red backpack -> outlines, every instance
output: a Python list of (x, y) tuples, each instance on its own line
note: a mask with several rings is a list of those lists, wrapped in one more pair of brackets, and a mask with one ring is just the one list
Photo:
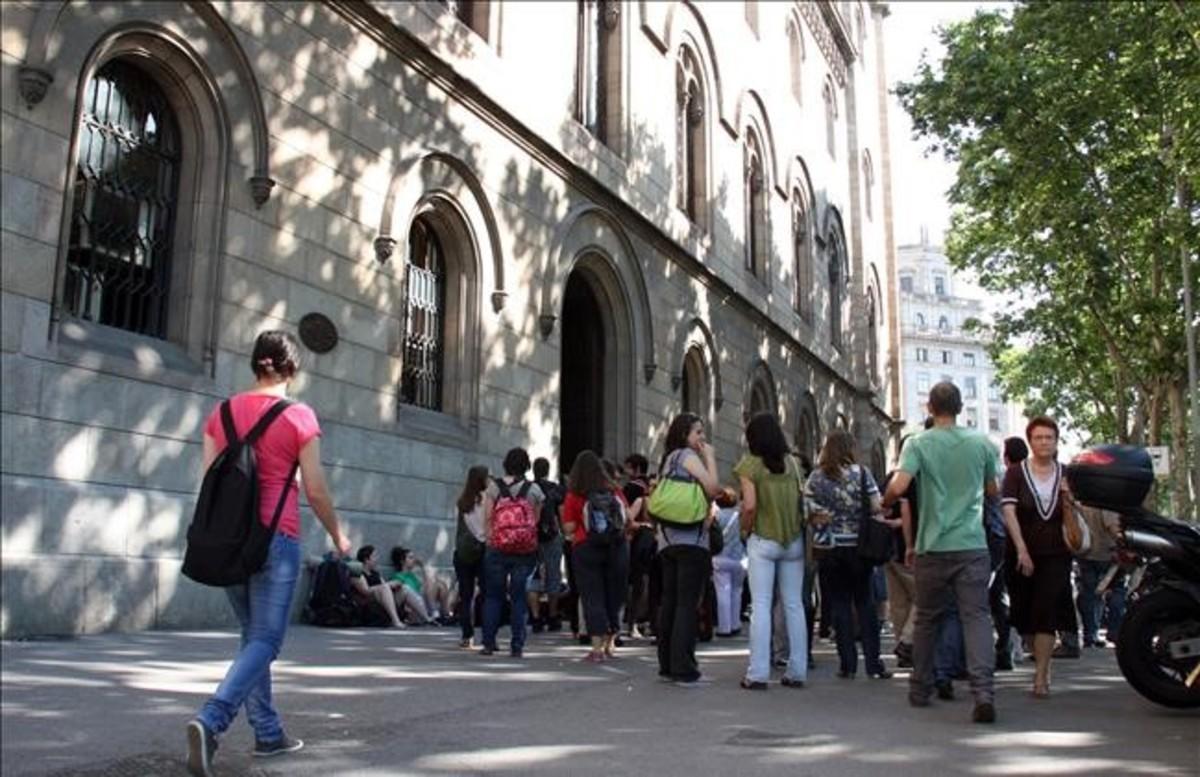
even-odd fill
[(521, 487), (517, 494), (513, 495), (509, 486), (497, 478), (496, 483), (500, 492), (493, 508), (491, 528), (490, 546), (501, 552), (513, 555), (524, 555), (536, 552), (538, 546), (537, 537), (537, 517), (527, 495), (532, 483), (523, 479)]

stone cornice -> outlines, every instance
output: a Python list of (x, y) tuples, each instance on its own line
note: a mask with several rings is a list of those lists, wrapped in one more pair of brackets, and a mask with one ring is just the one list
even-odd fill
[(358, 0), (329, 0), (329, 6), (358, 30), (395, 55), (434, 85), (458, 101), (494, 130), (591, 200), (614, 214), (648, 243), (714, 292), (716, 296), (739, 308), (754, 323), (764, 327), (853, 395), (861, 396), (863, 390), (773, 318), (741, 295), (735, 287), (690, 253), (655, 223), (606, 186), (588, 171), (581, 168), (566, 155), (489, 96), (474, 83), (463, 77), (408, 30), (400, 27), (369, 3)]

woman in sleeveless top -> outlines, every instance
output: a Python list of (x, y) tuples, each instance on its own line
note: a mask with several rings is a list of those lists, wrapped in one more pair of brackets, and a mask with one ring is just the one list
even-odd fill
[[(697, 528), (673, 528), (660, 523), (656, 531), (662, 575), (662, 588), (657, 643), (660, 676), (673, 681), (682, 687), (694, 687), (700, 682), (701, 676), (695, 655), (697, 636), (697, 607), (711, 568), (708, 533), (713, 517), (710, 513)], [(668, 430), (664, 455), (660, 465), (660, 478), (671, 477), (690, 479), (698, 483), (710, 499), (721, 493), (713, 447), (705, 439), (704, 425), (696, 414), (684, 413), (675, 417)]]

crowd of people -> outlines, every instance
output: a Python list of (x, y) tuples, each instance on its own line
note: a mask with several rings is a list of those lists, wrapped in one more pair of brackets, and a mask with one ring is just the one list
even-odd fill
[[(1052, 658), (1079, 656), (1076, 613), (1083, 624), (1083, 646), (1101, 645), (1100, 623), (1113, 634), (1121, 618), (1124, 591), (1118, 579), (1102, 602), (1095, 583), (1110, 570), (1112, 517), (1075, 505), (1057, 459), (1058, 426), (1047, 416), (1030, 420), (1025, 437), (1006, 440), (1002, 458), (983, 433), (956, 424), (963, 401), (956, 386), (945, 381), (930, 389), (926, 430), (902, 440), (899, 461), (881, 485), (858, 458), (854, 436), (842, 429), (828, 433), (815, 464), (791, 451), (777, 417), (762, 413), (746, 420), (744, 453), (724, 479), (701, 418), (685, 412), (671, 420), (657, 467), (636, 452), (617, 464), (588, 449), (577, 454), (563, 483), (550, 479), (550, 462), (513, 447), (494, 476), (484, 465), (470, 467), (455, 506), (454, 580), (443, 579), (402, 546), (392, 549), (392, 576), (385, 578), (373, 545), (358, 549), (355, 594), (380, 606), (390, 624), (458, 624), (461, 648), (495, 655), (507, 624), (509, 657), (523, 658), (528, 632), (561, 632), (566, 621), (586, 663), (615, 661), (625, 640), (653, 640), (660, 679), (686, 689), (708, 684), (695, 650), (701, 636), (734, 637), (749, 620), (749, 659), (739, 685), (750, 691), (767, 691), (776, 667), (780, 687), (802, 689), (809, 680), (815, 637), (835, 640), (838, 682), (854, 680), (860, 665), (870, 680), (893, 679), (881, 646), (882, 619), (890, 621), (896, 667), (909, 669), (908, 700), (916, 708), (954, 697), (954, 680), (969, 680), (975, 723), (996, 720), (993, 677), (1030, 652), (1034, 661), (1033, 696), (1050, 697)], [(243, 643), (224, 681), (188, 726), (190, 770), (206, 775), (220, 735), (244, 705), (260, 757), (294, 751), (303, 744), (285, 733), (270, 698), (270, 664), (280, 649), (298, 569), (298, 510), (286, 463), (297, 459), (309, 501), (342, 555), (350, 551), (326, 490), (318, 452), (319, 427), (312, 410), (297, 402), (262, 441), (263, 514), (283, 495), (283, 516), (264, 569), (228, 593), (243, 627)], [(248, 427), (284, 390), (298, 369), (298, 352), (289, 334), (260, 335), (253, 357), (256, 387), (231, 399), (237, 429)], [(226, 441), (216, 411), (204, 430), (206, 467)], [(888, 556), (882, 563), (863, 547), (882, 531)], [(1077, 520), (1089, 526), (1090, 548), (1077, 535)], [(1081, 583), (1072, 602), (1073, 565)]]

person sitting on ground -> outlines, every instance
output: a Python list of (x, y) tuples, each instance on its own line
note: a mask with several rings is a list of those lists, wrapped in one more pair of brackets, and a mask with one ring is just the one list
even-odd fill
[(406, 626), (399, 616), (396, 599), (389, 584), (384, 582), (378, 570), (378, 560), (375, 547), (371, 545), (365, 545), (360, 548), (356, 555), (358, 562), (362, 564), (363, 573), (359, 576), (351, 576), (350, 581), (354, 589), (365, 598), (373, 598), (383, 607), (395, 628), (402, 628)]
[[(395, 546), (392, 550), (392, 560), (395, 571), (392, 576), (391, 581), (400, 583), (407, 590), (417, 595), (421, 602), (421, 607), (417, 612), (418, 617), (423, 616), (426, 623), (446, 624), (451, 610), (450, 603), (451, 594), (450, 587), (434, 573), (432, 573), (418, 556), (410, 550), (401, 546)], [(408, 596), (406, 603), (412, 599)]]

